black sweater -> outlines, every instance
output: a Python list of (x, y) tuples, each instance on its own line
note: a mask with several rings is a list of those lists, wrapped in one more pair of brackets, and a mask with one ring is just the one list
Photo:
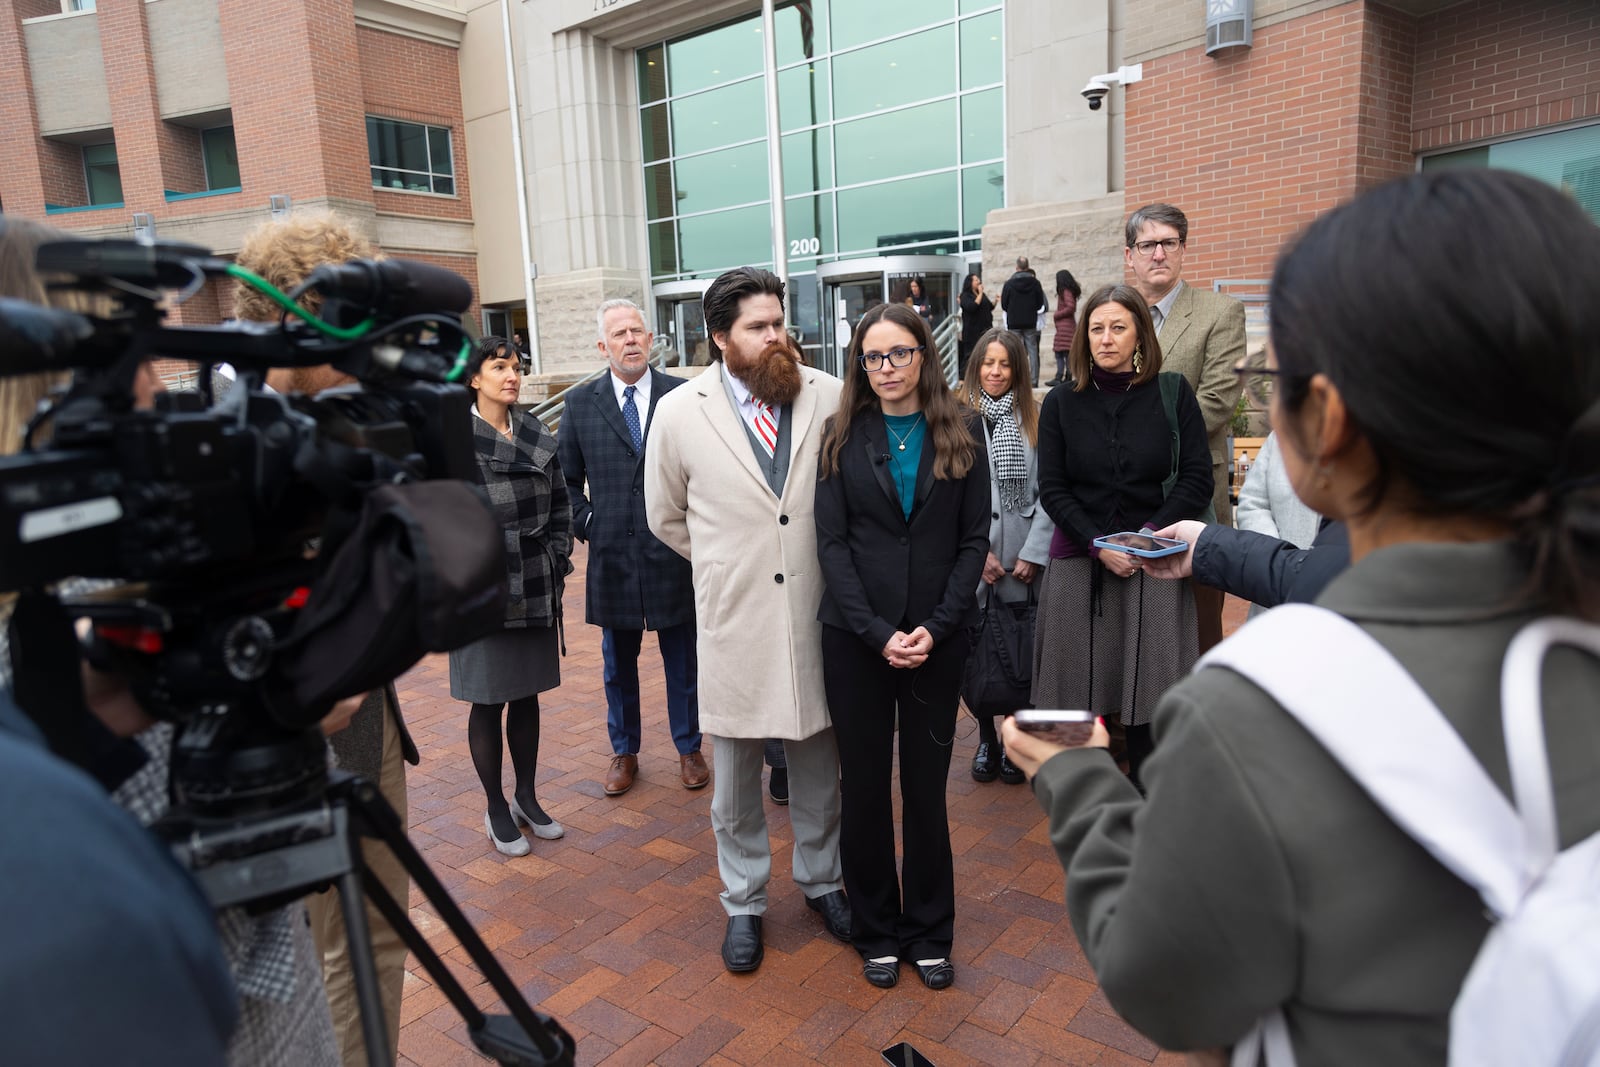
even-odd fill
[(1051, 390), (1041, 407), (1038, 464), (1041, 502), (1063, 536), (1087, 550), (1095, 537), (1147, 526), (1158, 529), (1180, 520), (1198, 517), (1212, 497), (1211, 461), (1204, 421), (1191, 387), (1180, 378), (1177, 412), (1180, 440), (1179, 477), (1164, 501), (1161, 486), (1172, 470), (1171, 432), (1162, 408), (1159, 384), (1155, 379), (1122, 393), (1103, 391), (1093, 385), (1079, 393), (1069, 384)]

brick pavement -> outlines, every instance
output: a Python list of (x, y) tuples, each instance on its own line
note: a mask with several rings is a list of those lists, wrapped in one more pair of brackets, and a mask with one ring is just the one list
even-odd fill
[[(879, 1049), (908, 1040), (940, 1067), (974, 1064), (1180, 1065), (1184, 1057), (1163, 1053), (1117, 1017), (1099, 991), (1064, 913), (1062, 872), (1049, 846), (1045, 819), (1026, 787), (973, 782), (967, 770), (976, 742), (973, 720), (960, 720), (948, 792), (958, 894), (952, 989), (932, 993), (907, 970), (897, 988), (881, 991), (864, 982), (856, 952), (828, 936), (790, 879), (791, 832), (786, 808), (765, 805), (775, 855), (764, 964), (753, 975), (729, 975), (718, 955), (725, 924), (708, 811), (711, 790), (684, 791), (665, 721), (663, 680), (653, 641), (647, 639), (640, 666), (645, 718), (639, 781), (622, 797), (606, 798), (599, 783), (609, 760), (598, 629), (583, 623), (583, 545), (565, 598), (567, 651), (561, 688), (543, 695), (538, 796), (568, 833), (558, 842), (533, 840), (532, 855), (511, 859), (492, 850), (483, 834), (481, 794), (465, 740), (466, 708), (449, 697), (446, 657), (430, 657), (398, 682), (400, 697), (423, 761), (408, 771), (411, 837), (532, 1005), (559, 1019), (577, 1040), (579, 1065), (880, 1064)], [(405, 983), (399, 1063), (405, 1067), (482, 1063), (460, 1019), (412, 958)], [(503, 1010), (429, 907), (413, 890), (411, 915), (481, 1005)], [(1245, 606), (1229, 597), (1228, 630), (1242, 622)]]

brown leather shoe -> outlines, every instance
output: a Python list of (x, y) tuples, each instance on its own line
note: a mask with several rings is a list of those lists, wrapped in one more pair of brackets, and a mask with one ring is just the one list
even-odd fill
[(680, 756), (681, 770), (680, 775), (682, 783), (686, 789), (695, 790), (702, 788), (707, 784), (710, 778), (710, 772), (699, 749)]
[(604, 782), (604, 791), (607, 796), (614, 796), (622, 794), (629, 790), (634, 783), (637, 772), (637, 756), (629, 754), (619, 754), (614, 756)]

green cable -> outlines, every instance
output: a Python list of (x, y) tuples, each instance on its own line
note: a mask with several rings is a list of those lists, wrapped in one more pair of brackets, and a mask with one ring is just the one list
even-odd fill
[(373, 326), (374, 320), (370, 318), (352, 328), (341, 328), (325, 322), (301, 307), (269, 282), (247, 268), (234, 264), (227, 264), (226, 273), (256, 288), (286, 310), (305, 320), (310, 326), (332, 338), (346, 341), (359, 339)]
[(453, 382), (459, 381), (464, 374), (472, 349), (472, 343), (470, 339), (464, 339), (456, 361), (452, 368), (445, 376), (446, 381)]

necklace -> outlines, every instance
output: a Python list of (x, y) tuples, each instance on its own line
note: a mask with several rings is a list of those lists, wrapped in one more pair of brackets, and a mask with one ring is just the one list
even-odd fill
[(902, 452), (906, 451), (906, 442), (910, 435), (915, 431), (922, 421), (920, 411), (917, 417), (907, 429), (904, 435), (896, 433), (892, 426), (888, 424), (887, 419), (885, 424), (891, 435), (895, 437), (898, 445), (898, 450)]

